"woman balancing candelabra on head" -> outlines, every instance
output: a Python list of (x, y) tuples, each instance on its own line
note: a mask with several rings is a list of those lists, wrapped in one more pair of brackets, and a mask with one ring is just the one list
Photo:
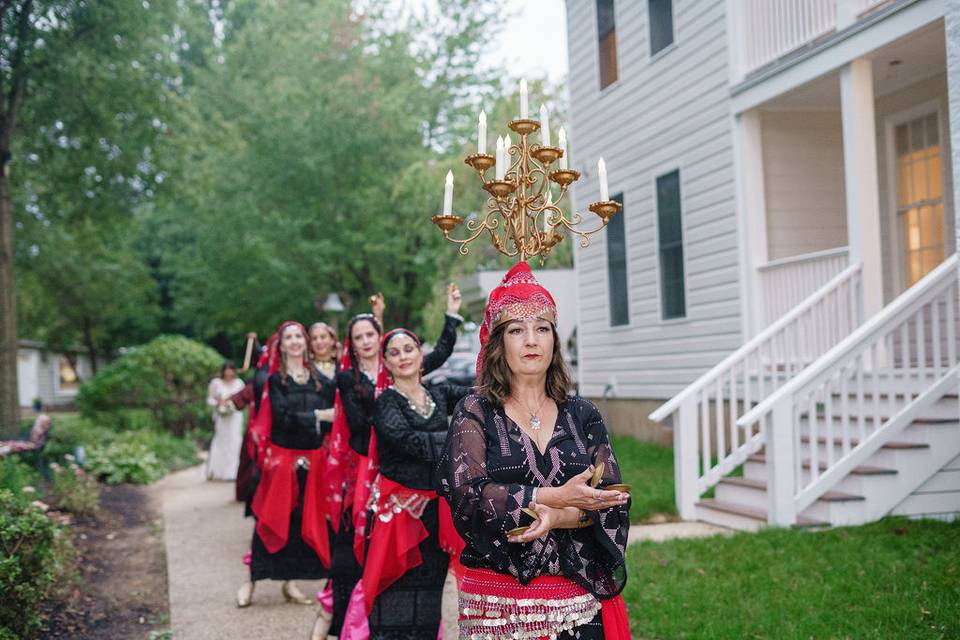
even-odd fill
[(334, 415), (321, 396), (321, 383), (313, 372), (308, 356), (306, 330), (299, 322), (285, 322), (278, 331), (278, 340), (271, 341), (270, 372), (252, 429), (257, 443), (257, 462), (261, 476), (251, 506), (257, 521), (253, 538), (249, 580), (237, 593), (238, 607), (251, 605), (254, 583), (263, 579), (283, 580), (283, 594), (287, 601), (310, 605), (314, 600), (303, 595), (292, 581), (296, 579), (320, 579), (329, 576), (330, 549), (322, 481), (328, 456), (323, 443)]
[[(328, 631), (330, 635), (341, 635), (344, 620), (351, 595), (361, 576), (361, 566), (365, 544), (365, 511), (376, 469), (370, 466), (369, 453), (375, 406), (375, 389), (377, 373), (380, 367), (380, 343), (383, 333), (381, 324), (374, 314), (361, 314), (352, 318), (346, 328), (343, 360), (336, 376), (337, 384), (336, 416), (331, 439), (330, 458), (327, 470), (327, 494), (337, 505), (330, 508), (333, 529), (332, 552), (333, 618)], [(458, 314), (462, 296), (456, 286), (451, 285), (447, 292), (447, 311), (444, 327), (433, 351), (423, 359), (423, 374), (427, 373), (441, 366), (451, 354), (457, 338), (456, 330), (463, 320)], [(318, 616), (313, 637), (324, 637), (327, 624)], [(382, 304), (382, 298), (373, 301), (375, 313)]]
[(460, 637), (476, 632), (487, 638), (580, 638), (584, 640), (625, 640), (630, 637), (624, 604), (619, 595), (626, 582), (625, 552), (628, 530), (629, 488), (620, 484), (620, 472), (603, 420), (595, 406), (582, 398), (568, 396), (570, 385), (556, 330), (556, 306), (550, 293), (539, 285), (526, 262), (513, 267), (490, 296), (482, 325), (476, 394), (464, 398), (454, 415), (440, 466), (439, 492), (450, 502), (454, 525), (467, 544), (460, 559), (466, 568), (460, 583)]

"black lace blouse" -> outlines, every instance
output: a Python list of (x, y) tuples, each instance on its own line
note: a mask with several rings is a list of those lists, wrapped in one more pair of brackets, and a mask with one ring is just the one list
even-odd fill
[(380, 457), (380, 471), (384, 476), (409, 488), (424, 490), (435, 490), (438, 484), (437, 463), (442, 454), (448, 428), (448, 419), (461, 399), (472, 392), (472, 388), (450, 385), (438, 385), (427, 390), (436, 406), (430, 417), (425, 418), (411, 407), (407, 398), (393, 388), (386, 389), (376, 401), (374, 417), (374, 425)]
[(563, 575), (577, 582), (601, 599), (618, 595), (626, 583), (624, 557), (629, 525), (627, 505), (590, 513), (594, 526), (580, 529), (553, 529), (547, 536), (527, 543), (508, 543), (506, 531), (532, 522), (520, 509), (531, 503), (533, 487), (559, 486), (591, 465), (605, 464), (600, 487), (621, 482), (620, 471), (600, 413), (592, 403), (576, 396), (559, 404), (557, 422), (544, 455), (531, 440), (505, 413), (503, 408), (478, 395), (467, 395), (455, 412), (441, 461), (439, 492), (450, 501), (455, 527), (467, 543), (461, 559), (465, 566), (485, 568), (514, 576), (524, 585), (539, 575)]
[[(341, 394), (341, 398), (350, 428), (349, 444), (354, 451), (364, 456), (368, 455), (371, 425), (374, 411), (375, 384), (371, 379), (361, 372), (352, 368), (338, 372), (336, 381)], [(422, 372), (424, 375), (442, 366), (452, 352), (457, 340), (457, 329), (462, 322), (462, 318), (447, 313), (443, 329), (432, 352), (424, 356)]]
[(272, 414), (272, 427), (271, 440), (279, 446), (292, 449), (315, 449), (322, 446), (323, 436), (330, 428), (330, 423), (321, 423), (318, 427), (313, 410), (326, 408), (324, 398), (316, 389), (313, 379), (307, 379), (306, 384), (299, 384), (291, 377), (287, 375), (285, 383), (278, 372), (269, 377), (269, 395)]

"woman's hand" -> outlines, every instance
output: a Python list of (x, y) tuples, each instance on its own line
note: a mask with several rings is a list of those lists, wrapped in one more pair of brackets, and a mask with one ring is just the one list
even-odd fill
[(579, 510), (570, 508), (566, 509), (559, 509), (540, 504), (530, 503), (529, 508), (537, 513), (538, 517), (523, 534), (516, 536), (508, 536), (508, 543), (526, 543), (545, 536), (553, 529), (566, 528), (575, 528), (579, 522)]
[(538, 489), (538, 502), (555, 508), (574, 507), (586, 511), (597, 511), (626, 504), (629, 498), (629, 494), (618, 491), (609, 491), (590, 487), (590, 482), (595, 468), (591, 466), (583, 472), (571, 478), (561, 487), (546, 487)]
[(446, 313), (451, 314), (458, 314), (462, 301), (462, 296), (458, 286), (454, 283), (450, 283), (447, 288), (447, 304)]
[(371, 295), (369, 299), (371, 307), (371, 311), (381, 324), (383, 323), (383, 315), (386, 307), (384, 295), (378, 292), (378, 293)]

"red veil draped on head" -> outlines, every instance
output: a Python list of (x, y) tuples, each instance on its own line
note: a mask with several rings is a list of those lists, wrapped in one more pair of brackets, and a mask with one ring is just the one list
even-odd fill
[[(326, 567), (330, 566), (329, 538), (326, 529), (326, 512), (322, 484), (327, 455), (323, 448), (315, 450), (295, 450), (275, 445), (271, 440), (273, 415), (269, 393), (270, 381), (268, 377), (261, 396), (261, 404), (251, 428), (257, 439), (258, 465), (261, 470), (261, 478), (252, 506), (257, 519), (256, 530), (268, 552), (275, 553), (282, 549), (288, 542), (290, 517), (299, 499), (299, 486), (296, 476), (296, 461), (303, 457), (310, 462), (306, 481), (301, 532), (304, 541), (312, 547)], [(288, 321), (282, 324), (270, 342), (268, 357), (270, 377), (280, 369), (280, 347), (284, 331), (291, 326), (296, 326), (308, 341), (307, 331), (300, 322)], [(308, 350), (304, 348), (303, 365), (309, 372)]]

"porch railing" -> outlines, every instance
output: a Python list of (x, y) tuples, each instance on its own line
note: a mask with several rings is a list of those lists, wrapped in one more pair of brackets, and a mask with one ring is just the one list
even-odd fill
[(677, 507), (682, 518), (695, 518), (695, 505), (700, 496), (759, 449), (763, 443), (763, 433), (751, 428), (742, 429), (738, 426), (740, 417), (800, 373), (804, 367), (852, 332), (859, 322), (858, 303), (860, 296), (861, 264), (846, 268), (784, 316), (764, 330), (651, 414), (650, 419), (659, 422), (673, 420)]
[(762, 326), (768, 326), (783, 316), (844, 269), (848, 264), (848, 249), (844, 247), (772, 261), (758, 268), (760, 289), (762, 298)]
[(739, 0), (732, 5), (738, 14), (735, 19), (739, 21), (739, 38), (741, 42), (740, 65), (741, 71), (745, 75), (836, 29), (837, 11), (836, 0)]
[[(757, 430), (765, 441), (768, 470), (769, 523), (781, 525), (793, 525), (800, 513), (917, 417), (921, 411), (957, 386), (958, 257), (953, 255), (824, 355), (737, 420), (738, 429)], [(802, 437), (808, 440), (809, 459), (802, 459)], [(826, 445), (822, 457), (818, 445), (821, 441)]]

